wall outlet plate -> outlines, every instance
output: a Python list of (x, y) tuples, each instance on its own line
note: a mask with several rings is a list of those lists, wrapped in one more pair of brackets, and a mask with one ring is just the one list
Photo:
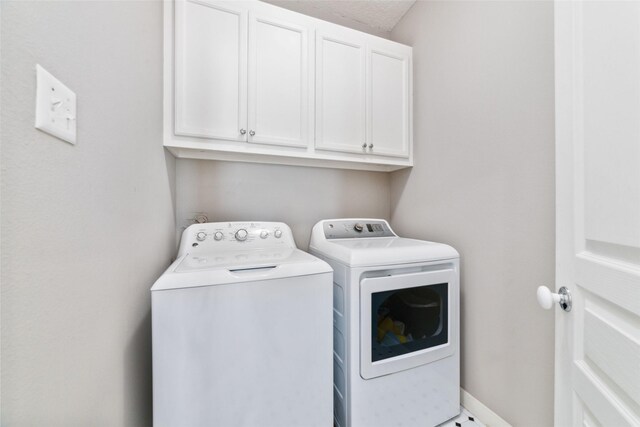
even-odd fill
[(76, 94), (61, 82), (39, 65), (36, 65), (36, 102), (35, 127), (43, 131), (72, 144), (76, 144)]

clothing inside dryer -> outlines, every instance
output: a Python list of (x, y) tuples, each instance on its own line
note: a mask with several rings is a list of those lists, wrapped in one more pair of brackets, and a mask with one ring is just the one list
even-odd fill
[(372, 304), (371, 310), (372, 356), (373, 362), (425, 349), (446, 343), (448, 339), (448, 283), (443, 283), (373, 293), (371, 298)]

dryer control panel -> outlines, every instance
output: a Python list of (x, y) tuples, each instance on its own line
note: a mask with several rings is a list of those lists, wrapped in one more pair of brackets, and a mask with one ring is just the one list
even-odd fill
[(194, 224), (188, 227), (183, 233), (178, 254), (179, 257), (185, 253), (236, 251), (250, 249), (254, 250), (280, 248), (296, 248), (290, 228), (286, 224), (279, 222), (250, 222), (225, 222)]
[(323, 230), (326, 239), (364, 238), (383, 237), (398, 237), (391, 229), (387, 221), (378, 219), (340, 219), (338, 220), (328, 220), (323, 222)]

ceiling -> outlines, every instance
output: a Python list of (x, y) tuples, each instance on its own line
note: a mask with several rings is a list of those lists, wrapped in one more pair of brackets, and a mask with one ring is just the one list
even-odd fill
[(313, 2), (316, 8), (323, 8), (330, 12), (355, 21), (365, 24), (374, 28), (388, 32), (395, 26), (416, 1), (414, 0), (361, 0), (357, 1), (351, 0), (323, 0)]
[(264, 0), (270, 3), (277, 4), (286, 8), (324, 19), (334, 18), (342, 24), (346, 21), (350, 21), (361, 27), (365, 26), (380, 32), (390, 32), (411, 7), (417, 0)]

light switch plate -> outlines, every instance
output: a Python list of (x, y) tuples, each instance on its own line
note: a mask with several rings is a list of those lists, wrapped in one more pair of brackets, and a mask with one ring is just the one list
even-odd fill
[(35, 127), (72, 144), (76, 144), (76, 94), (61, 82), (39, 65), (36, 65), (36, 102)]

